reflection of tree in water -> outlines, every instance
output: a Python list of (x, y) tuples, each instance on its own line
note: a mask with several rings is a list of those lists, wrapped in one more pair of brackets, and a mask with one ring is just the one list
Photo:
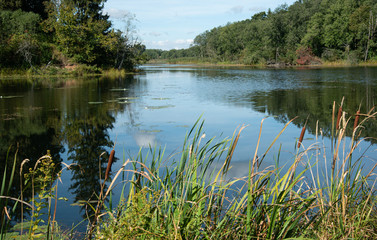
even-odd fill
[[(94, 114), (90, 117), (82, 119), (75, 119), (69, 122), (66, 127), (66, 131), (69, 151), (69, 160), (78, 165), (72, 168), (73, 175), (70, 189), (75, 196), (75, 201), (84, 200), (96, 200), (101, 188), (101, 184), (99, 171), (101, 171), (102, 180), (103, 179), (109, 154), (106, 148), (109, 148), (113, 146), (113, 142), (111, 141), (107, 130), (112, 128), (115, 121), (115, 118), (105, 111), (105, 112)], [(99, 164), (99, 159), (101, 156), (101, 164)]]
[[(366, 86), (361, 84), (347, 83), (343, 83), (342, 87), (336, 86), (330, 87), (325, 85), (328, 83), (322, 83), (324, 86), (318, 85), (314, 88), (294, 89), (281, 89), (268, 92), (255, 92), (247, 96), (252, 103), (252, 107), (257, 111), (262, 112), (274, 116), (281, 122), (285, 123), (297, 116), (300, 117), (293, 122), (299, 127), (303, 127), (309, 115), (308, 123), (306, 127), (310, 132), (315, 133), (316, 129), (317, 119), (319, 122), (319, 126), (327, 137), (331, 134), (333, 101), (336, 101), (336, 111), (337, 111), (344, 95), (345, 99), (343, 109), (347, 113), (346, 118), (351, 117), (349, 126), (353, 127), (354, 115), (361, 105), (361, 113), (366, 113), (374, 106), (377, 95), (377, 88), (373, 86)], [(376, 121), (369, 121), (364, 124), (363, 136), (376, 137), (377, 135)]]
[[(49, 119), (43, 118), (23, 117), (5, 121), (0, 121), (0, 170), (1, 176), (4, 172), (6, 164), (7, 166), (7, 177), (5, 186), (8, 186), (9, 179), (13, 164), (14, 158), (16, 155), (17, 157), (15, 169), (15, 174), (13, 179), (13, 183), (10, 187), (9, 196), (19, 198), (20, 194), (20, 170), (21, 162), (25, 159), (31, 160), (23, 166), (23, 174), (27, 172), (29, 168), (33, 168), (39, 158), (47, 153), (47, 150), (50, 150), (52, 158), (56, 166), (55, 173), (59, 172), (61, 169), (61, 164), (62, 160), (60, 156), (64, 149), (61, 143), (61, 137), (58, 129), (51, 125), (51, 123), (59, 121), (59, 114), (49, 113)], [(24, 187), (23, 198), (26, 201), (30, 201), (31, 197), (31, 187), (22, 186)], [(13, 215), (12, 213), (13, 220), (18, 221), (21, 217), (20, 205), (19, 204)], [(2, 210), (6, 201), (4, 199), (0, 199), (0, 206)], [(13, 206), (14, 202), (8, 201), (7, 205), (10, 210)], [(28, 211), (24, 211), (24, 215), (28, 213)]]
[[(19, 144), (18, 156), (15, 176), (11, 191), (13, 197), (19, 198), (20, 194), (19, 170), (22, 160), (27, 158), (31, 161), (23, 167), (24, 171), (29, 168), (34, 166), (37, 160), (49, 150), (57, 166), (56, 172), (61, 170), (61, 159), (60, 155), (64, 150), (63, 143), (67, 143), (69, 160), (80, 166), (73, 169), (71, 189), (75, 195), (75, 200), (96, 200), (95, 194), (99, 193), (100, 187), (99, 164), (99, 157), (104, 152), (101, 158), (101, 173), (103, 178), (108, 156), (107, 150), (111, 149), (113, 145), (110, 139), (108, 130), (112, 128), (115, 121), (115, 117), (118, 113), (127, 112), (134, 120), (134, 111), (129, 103), (119, 103), (119, 98), (131, 97), (140, 92), (138, 80), (131, 75), (125, 78), (113, 79), (88, 79), (84, 81), (80, 79), (69, 81), (70, 85), (66, 87), (58, 80), (58, 86), (53, 82), (48, 82), (48, 89), (45, 85), (31, 84), (25, 80), (18, 82), (12, 81), (0, 83), (1, 95), (16, 96), (11, 98), (3, 98), (0, 102), (0, 173), (3, 174), (6, 162), (6, 157), (9, 146), (13, 146), (9, 155), (7, 170), (10, 172), (17, 144)], [(24, 191), (24, 200), (29, 201), (31, 193), (30, 188)], [(87, 105), (90, 102), (104, 102), (101, 104)], [(125, 91), (111, 91), (115, 89), (128, 89)], [(15, 215), (18, 220), (20, 216), (19, 210)], [(12, 207), (14, 203), (8, 202), (8, 207)], [(55, 87), (64, 87), (57, 90), (52, 89)]]

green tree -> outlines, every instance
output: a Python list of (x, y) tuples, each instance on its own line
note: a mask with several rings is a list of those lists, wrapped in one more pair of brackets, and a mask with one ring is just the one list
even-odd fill
[(52, 2), (48, 5), (49, 13), (49, 18), (44, 24), (46, 31), (54, 32), (54, 37), (57, 48), (67, 57), (72, 59), (75, 63), (95, 64), (103, 66), (108, 64), (106, 56), (111, 52), (116, 50), (116, 46), (119, 36), (111, 28), (111, 23), (108, 19), (108, 16), (101, 13), (104, 1), (86, 1), (64, 0), (60, 2)]
[(11, 10), (13, 11), (21, 8), (22, 4), (22, 1), (20, 0), (0, 0), (0, 10)]
[(377, 3), (373, 0), (298, 0), (290, 6), (282, 5), (273, 11), (262, 12), (254, 14), (251, 18), (243, 21), (228, 24), (208, 30), (196, 36), (190, 50), (165, 52), (160, 55), (164, 58), (186, 57), (193, 53), (196, 58), (208, 58), (214, 61), (231, 61), (249, 64), (275, 62), (296, 63), (298, 49), (310, 49), (313, 54), (326, 60), (335, 61), (343, 58), (351, 62), (376, 57), (377, 53), (377, 43), (376, 39), (377, 31)]
[(46, 43), (39, 24), (40, 20), (40, 15), (30, 12), (24, 12), (20, 10), (12, 11), (5, 10), (7, 11), (0, 11), (0, 66), (5, 67), (23, 67), (37, 65), (47, 61), (50, 55), (50, 47)]
[(8, 10), (12, 11), (21, 10), (25, 12), (32, 12), (38, 14), (42, 19), (46, 19), (48, 16), (46, 11), (45, 4), (49, 0), (0, 0), (0, 10)]
[(274, 11), (274, 13), (269, 14), (268, 18), (270, 22), (269, 29), (265, 29), (268, 31), (268, 35), (271, 41), (271, 47), (274, 49), (275, 53), (275, 61), (278, 62), (280, 58), (280, 55), (285, 52), (284, 45), (285, 47), (286, 36), (288, 32), (287, 25), (288, 27), (287, 20), (287, 5), (282, 5)]

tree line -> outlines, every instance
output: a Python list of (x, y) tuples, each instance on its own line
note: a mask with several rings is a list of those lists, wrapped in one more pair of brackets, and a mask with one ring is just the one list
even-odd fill
[(145, 46), (133, 39), (129, 33), (114, 29), (107, 14), (103, 13), (105, 0), (0, 0), (0, 68), (31, 68), (46, 67), (51, 64), (55, 64), (63, 66), (81, 64), (103, 68), (132, 69), (140, 60), (141, 53), (145, 50)]
[(373, 0), (299, 0), (289, 6), (285, 4), (280, 6), (273, 11), (269, 10), (255, 14), (249, 19), (213, 28), (202, 33), (195, 37), (193, 45), (187, 49), (165, 51), (157, 50), (147, 50), (149, 57), (153, 59), (164, 58), (175, 58), (194, 57), (198, 59), (206, 59), (218, 62), (233, 62), (245, 64), (272, 64), (277, 63), (300, 64), (311, 64), (323, 61), (335, 61), (344, 60), (354, 64), (360, 61), (377, 60), (377, 41), (376, 37), (377, 15), (377, 2)]

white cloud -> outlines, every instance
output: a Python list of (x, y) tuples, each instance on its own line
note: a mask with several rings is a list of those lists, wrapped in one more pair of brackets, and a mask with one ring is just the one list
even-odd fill
[(174, 42), (177, 44), (189, 44), (193, 43), (193, 39), (179, 39)]
[(158, 32), (151, 32), (150, 31), (149, 36), (158, 37), (162, 35), (162, 33)]
[(144, 41), (143, 44), (145, 44), (147, 48), (152, 49), (161, 49), (165, 50), (176, 49), (180, 49), (187, 48), (193, 43), (193, 39), (178, 39), (176, 40), (168, 40), (150, 41)]
[(106, 11), (109, 16), (114, 19), (123, 19), (125, 17), (130, 15), (131, 13), (129, 11), (122, 9), (121, 9), (109, 8), (111, 9), (107, 9)]
[(268, 9), (264, 7), (259, 6), (255, 6), (250, 8), (249, 7), (249, 11), (253, 12), (254, 13), (258, 13), (263, 11), (267, 12)]
[(159, 40), (161, 41), (154, 42), (152, 43), (158, 46), (163, 47), (169, 45), (169, 41), (167, 40)]
[(243, 12), (244, 7), (239, 5), (239, 6), (232, 7), (230, 10), (231, 13), (235, 14), (239, 14)]

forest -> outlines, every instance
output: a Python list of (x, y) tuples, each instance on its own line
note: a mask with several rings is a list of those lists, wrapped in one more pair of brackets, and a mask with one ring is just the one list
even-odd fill
[(133, 69), (134, 65), (138, 63), (141, 53), (145, 50), (145, 46), (134, 40), (130, 34), (113, 28), (108, 15), (103, 13), (103, 8), (106, 0), (24, 0), (0, 0), (0, 69), (31, 69), (37, 72), (50, 66), (58, 66), (62, 68), (79, 65), (97, 69)]
[(245, 20), (220, 26), (204, 32), (195, 37), (194, 42), (189, 49), (184, 49), (164, 51), (156, 49), (150, 49), (146, 51), (150, 59), (172, 59), (185, 58), (213, 62), (226, 62), (244, 64), (260, 64), (264, 65), (275, 64), (296, 64), (301, 65), (343, 61), (354, 64), (364, 61), (377, 61), (377, 41), (376, 37), (377, 15), (377, 2), (373, 0), (299, 0), (289, 6), (285, 4), (275, 9), (257, 13)]

